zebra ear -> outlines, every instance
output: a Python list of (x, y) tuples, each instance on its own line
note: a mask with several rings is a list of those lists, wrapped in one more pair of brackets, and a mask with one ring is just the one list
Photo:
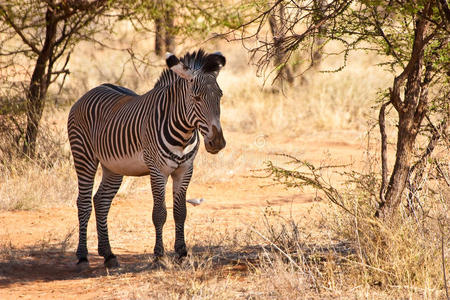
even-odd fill
[(225, 66), (226, 62), (226, 59), (223, 54), (219, 51), (216, 52), (211, 55), (213, 55), (217, 56), (218, 59), (220, 64), (221, 64), (221, 67)]
[(174, 54), (170, 53), (166, 53), (166, 63), (170, 70), (174, 71), (176, 74), (183, 78), (187, 80), (192, 81), (194, 77), (193, 71), (177, 58)]
[(222, 67), (226, 65), (226, 60), (224, 56), (223, 56), (221, 52), (215, 52), (215, 53), (208, 55), (204, 64), (202, 68), (202, 71), (206, 73), (213, 73), (217, 76)]
[(166, 55), (166, 63), (169, 68), (173, 67), (174, 66), (180, 62), (179, 60), (174, 54), (167, 52)]

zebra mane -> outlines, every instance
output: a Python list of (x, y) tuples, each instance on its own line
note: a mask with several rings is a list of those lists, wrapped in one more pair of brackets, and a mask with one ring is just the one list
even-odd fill
[(206, 58), (207, 58), (209, 54), (206, 54), (203, 49), (199, 49), (198, 51), (190, 53), (188, 53), (183, 57), (181, 59), (182, 62), (192, 70), (195, 71), (200, 69), (204, 66), (207, 61)]
[(155, 82), (154, 88), (158, 88), (165, 87), (169, 85), (175, 81), (178, 77), (173, 71), (167, 68), (165, 69), (164, 69), (156, 83)]
[[(206, 59), (212, 54), (208, 54), (202, 49), (198, 49), (200, 50), (185, 54), (180, 60), (181, 61), (192, 70), (195, 71), (202, 69), (205, 72), (214, 72), (219, 70), (221, 66), (220, 62), (216, 60)], [(161, 73), (161, 74), (154, 87), (164, 87), (169, 85), (175, 81), (178, 77), (175, 72), (167, 68)]]

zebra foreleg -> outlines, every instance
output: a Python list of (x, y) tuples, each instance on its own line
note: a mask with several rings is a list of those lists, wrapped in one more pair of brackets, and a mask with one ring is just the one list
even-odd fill
[(153, 208), (152, 217), (153, 223), (155, 227), (156, 239), (155, 243), (154, 252), (155, 257), (162, 257), (164, 254), (164, 248), (162, 234), (167, 215), (167, 211), (165, 201), (165, 188), (167, 181), (167, 177), (157, 170), (152, 169), (150, 173), (151, 181), (151, 185), (154, 203)]
[(94, 202), (98, 240), (98, 251), (99, 255), (104, 257), (104, 263), (106, 267), (110, 268), (119, 266), (116, 256), (112, 253), (109, 238), (108, 232), (107, 219), (112, 200), (119, 189), (122, 182), (123, 176), (111, 172), (103, 166), (103, 174), (102, 181), (94, 197)]
[(193, 169), (193, 165), (191, 163), (190, 165), (181, 167), (176, 170), (172, 175), (173, 183), (173, 214), (175, 222), (175, 227), (176, 231), (174, 248), (176, 252), (180, 258), (187, 256), (187, 252), (184, 235), (184, 225), (186, 217), (186, 193), (190, 180), (192, 176)]

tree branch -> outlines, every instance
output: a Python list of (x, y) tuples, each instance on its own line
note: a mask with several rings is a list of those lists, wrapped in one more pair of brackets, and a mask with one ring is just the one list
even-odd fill
[(17, 26), (12, 20), (8, 14), (6, 8), (2, 5), (0, 3), (0, 14), (3, 15), (4, 19), (14, 30), (20, 37), (24, 43), (32, 49), (32, 51), (39, 55), (40, 51), (33, 43), (28, 40), (22, 31), (22, 29)]
[(87, 12), (91, 10), (96, 8), (100, 8), (99, 12), (107, 8), (103, 5), (107, 3), (107, 0), (95, 0), (91, 1), (87, 0), (67, 0), (58, 4), (57, 7), (58, 12), (63, 12), (60, 14), (56, 15), (57, 22), (61, 20), (65, 20), (69, 18), (75, 14), (79, 12)]
[(432, 153), (442, 135), (441, 130), (447, 127), (447, 124), (448, 120), (446, 117), (439, 125), (438, 127), (435, 126), (430, 122), (433, 133), (429, 140), (427, 147), (424, 152), (421, 156), (419, 160), (411, 167), (411, 172), (412, 172), (417, 168), (424, 164), (428, 159)]
[[(401, 74), (395, 77), (393, 87), (390, 93), (390, 100), (395, 108), (399, 113), (403, 113), (407, 107), (405, 106), (407, 105), (410, 107), (416, 106), (415, 105), (414, 101), (409, 101), (405, 99), (406, 104), (402, 102), (400, 96), (400, 89), (404, 84), (407, 78), (409, 78), (414, 71), (420, 72), (420, 66), (418, 65), (423, 58), (423, 51), (426, 44), (424, 38), (424, 33), (428, 26), (428, 21), (421, 17), (417, 22), (417, 23), (411, 56), (408, 63), (404, 69)], [(424, 9), (425, 15), (429, 12), (431, 8), (431, 4), (429, 3)]]
[(385, 194), (387, 185), (388, 177), (387, 154), (387, 137), (385, 127), (385, 110), (387, 106), (391, 104), (391, 101), (382, 104), (380, 109), (379, 116), (379, 125), (381, 137), (381, 152), (382, 174), (382, 178), (380, 190), (380, 205), (383, 205), (385, 202)]
[(376, 15), (377, 13), (374, 8), (372, 12), (372, 15), (375, 22), (375, 26), (381, 36), (385, 41), (389, 48), (389, 50), (395, 58), (400, 65), (404, 68), (405, 67), (402, 60), (400, 58), (396, 52), (395, 49), (390, 41), (385, 34), (382, 28), (381, 29), (381, 25), (378, 20)]
[[(440, 11), (443, 11), (443, 18), (444, 20), (448, 27), (448, 25), (450, 22), (450, 10), (446, 0), (437, 0)], [(447, 296), (448, 298), (448, 295)]]

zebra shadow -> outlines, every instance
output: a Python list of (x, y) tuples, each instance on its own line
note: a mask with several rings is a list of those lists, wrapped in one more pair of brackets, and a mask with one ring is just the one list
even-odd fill
[[(21, 284), (25, 285), (34, 282), (45, 282), (67, 280), (74, 280), (128, 274), (150, 273), (155, 270), (180, 271), (204, 269), (217, 270), (224, 270), (229, 273), (247, 272), (261, 264), (264, 259), (269, 254), (278, 253), (279, 249), (266, 245), (253, 245), (236, 247), (220, 245), (193, 245), (190, 249), (187, 257), (179, 260), (174, 252), (168, 252), (163, 258), (156, 260), (151, 253), (116, 253), (120, 263), (120, 267), (113, 269), (106, 269), (103, 264), (103, 258), (97, 255), (89, 255), (90, 267), (82, 271), (78, 270), (75, 264), (76, 260), (75, 253), (63, 251), (57, 247), (41, 249), (34, 247), (16, 249), (12, 247), (6, 247), (0, 248), (0, 288), (6, 288), (14, 284)], [(305, 245), (298, 249), (301, 253), (291, 253), (291, 258), (285, 261), (294, 259), (309, 260), (318, 263), (326, 261), (331, 253), (346, 256), (351, 254), (355, 251), (347, 244), (341, 242), (334, 245), (325, 246), (311, 245)]]
[(151, 272), (155, 270), (169, 270), (173, 271), (203, 268), (209, 268), (213, 269), (227, 267), (238, 270), (248, 270), (248, 265), (256, 263), (262, 250), (261, 246), (250, 246), (232, 249), (224, 246), (193, 246), (189, 251), (189, 255), (180, 261), (174, 252), (168, 252), (163, 258), (156, 260), (151, 253), (116, 253), (121, 267), (113, 269), (106, 269), (103, 264), (103, 258), (93, 254), (89, 255), (90, 267), (81, 271), (76, 266), (76, 257), (74, 252), (62, 251), (58, 246), (41, 248), (37, 246), (24, 247), (19, 249), (11, 246), (0, 246), (0, 288), (6, 288), (12, 285), (19, 284), (25, 285), (34, 282), (45, 282), (83, 279), (131, 273)]

